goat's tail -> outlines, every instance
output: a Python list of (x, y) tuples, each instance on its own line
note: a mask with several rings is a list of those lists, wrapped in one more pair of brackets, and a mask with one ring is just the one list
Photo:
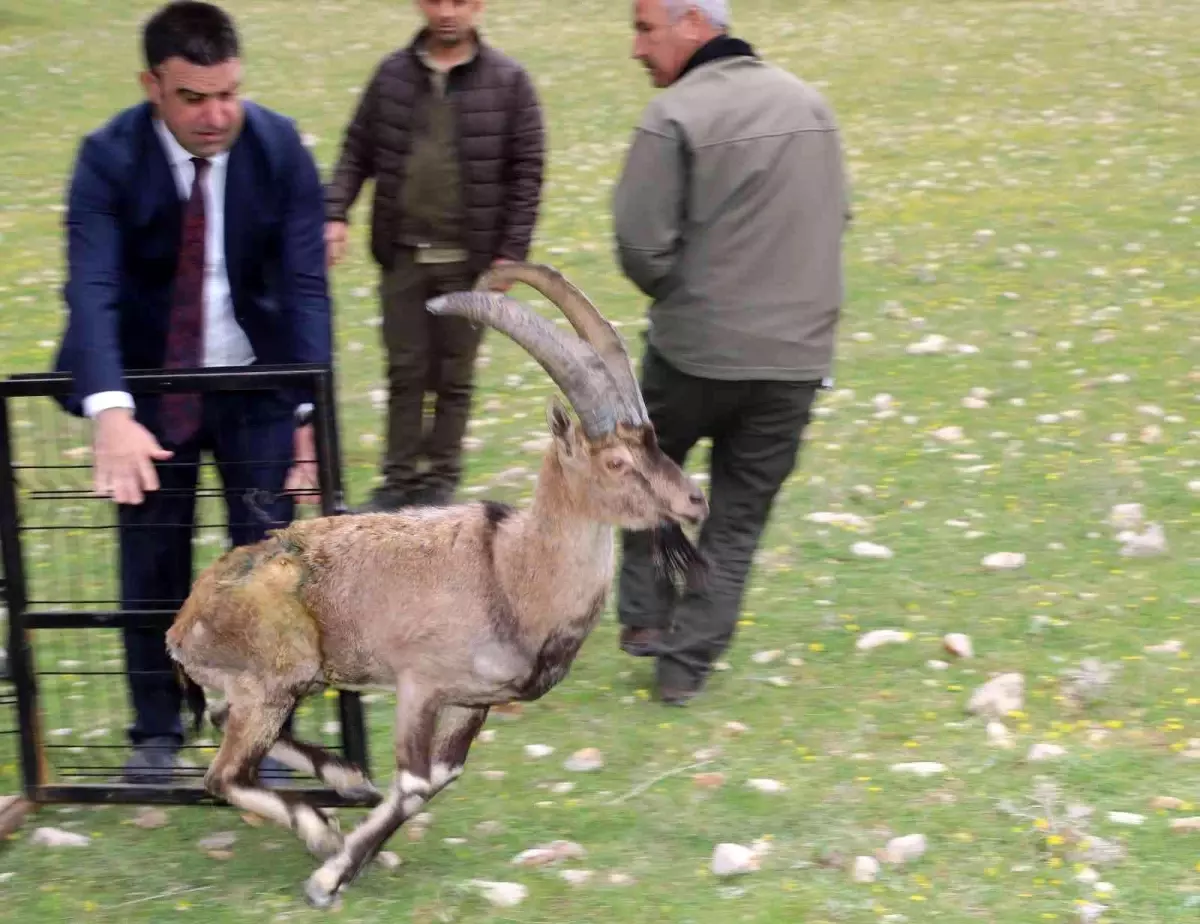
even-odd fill
[(198, 735), (203, 727), (203, 722), (207, 704), (206, 696), (203, 688), (191, 678), (177, 661), (174, 666), (176, 677), (182, 691), (184, 700), (192, 719), (192, 735)]

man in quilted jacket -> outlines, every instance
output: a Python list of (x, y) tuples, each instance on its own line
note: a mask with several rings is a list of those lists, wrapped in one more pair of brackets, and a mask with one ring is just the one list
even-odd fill
[[(449, 503), (462, 477), (461, 452), (472, 400), (475, 362), (483, 331), (460, 317), (434, 317), (425, 310), (425, 300), (450, 290), (471, 288), (479, 274), (495, 263), (526, 259), (539, 209), (544, 169), (543, 115), (531, 78), (519, 63), (483, 41), (477, 26), (483, 0), (416, 0), (426, 22), (409, 43), (385, 57), (373, 73), (347, 129), (326, 196), (326, 246), (330, 266), (345, 255), (349, 211), (367, 178), (375, 180), (369, 246), (381, 270), (380, 295), (389, 387), (387, 439), (382, 482), (362, 510), (391, 510), (412, 504)], [(427, 390), (437, 395), (432, 419), (426, 428), (424, 406)]]

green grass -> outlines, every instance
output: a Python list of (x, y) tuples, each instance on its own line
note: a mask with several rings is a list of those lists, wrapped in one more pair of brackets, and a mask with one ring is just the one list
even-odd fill
[[(1053, 782), (1064, 802), (1094, 807), (1087, 830), (1124, 846), (1124, 860), (1097, 868), (1114, 889), (1104, 921), (1187, 921), (1200, 905), (1199, 841), (1168, 829), (1168, 813), (1149, 808), (1153, 796), (1195, 797), (1200, 764), (1184, 755), (1197, 731), (1198, 495), (1187, 483), (1200, 479), (1200, 320), (1198, 5), (1187, 0), (1019, 2), (739, 0), (737, 31), (827, 93), (843, 125), (857, 218), (847, 241), (848, 296), (836, 379), (766, 536), (728, 668), (689, 710), (667, 710), (646, 698), (650, 669), (617, 654), (611, 619), (589, 640), (568, 680), (476, 748), (460, 786), (432, 805), (433, 825), (419, 844), (397, 836), (398, 871), (372, 870), (346, 895), (340, 921), (1071, 922), (1094, 893), (1034, 803), (1039, 780)], [(136, 25), (153, 4), (100, 0), (31, 4), (0, 3), (0, 82), (7, 104), (0, 154), (4, 193), (0, 218), (0, 370), (44, 370), (62, 326), (60, 211), (65, 180), (79, 136), (137, 97)], [(246, 826), (228, 809), (171, 809), (167, 828), (139, 830), (128, 807), (71, 810), (48, 807), (1, 851), (0, 919), (247, 922), (317, 918), (299, 894), (312, 862), (287, 832)], [(552, 152), (536, 251), (584, 287), (637, 345), (644, 304), (612, 264), (608, 198), (630, 128), (652, 91), (628, 55), (631, 37), (624, 3), (493, 2), (487, 32), (535, 73), (546, 108)], [(238, 2), (253, 97), (297, 117), (327, 171), (358, 88), (382, 54), (407, 39), (415, 22), (409, 4), (380, 0)], [(335, 273), (343, 454), (352, 501), (365, 497), (379, 456), (383, 420), (370, 398), (383, 379), (363, 200), (356, 210), (352, 259)], [(470, 489), (519, 501), (529, 482), (500, 474), (537, 461), (521, 443), (541, 434), (548, 379), (513, 343), (489, 334), (472, 434)], [(997, 750), (964, 706), (972, 690), (1000, 670), (1025, 674), (1026, 708), (1007, 722), (1017, 747)], [(1165, 530), (1170, 548), (1158, 558), (1123, 558), (1105, 517), (1113, 503), (1138, 501)], [(582, 887), (508, 863), (521, 850), (558, 837), (581, 842), (597, 878)], [(839, 863), (912, 831), (929, 838), (923, 859), (858, 885)], [(725, 884), (705, 871), (715, 844), (765, 837), (775, 845), (756, 874)], [(702, 791), (684, 771), (614, 806), (611, 801), (717, 743), (724, 787)], [(1064, 673), (1087, 657), (1120, 666), (1114, 682), (1083, 708), (1065, 700)], [(531, 893), (522, 906), (493, 910), (460, 885), (471, 878), (522, 881)], [(28, 843), (34, 824), (59, 825), (95, 835), (88, 849), (54, 852)], [(933, 671), (944, 632), (972, 635), (978, 657)], [(914, 633), (909, 643), (861, 653), (854, 646), (861, 632), (890, 626)], [(387, 779), (389, 708), (371, 710), (376, 773)], [(564, 757), (587, 745), (604, 751), (604, 769), (576, 777), (561, 768)], [(850, 511), (867, 519), (869, 535), (805, 520), (812, 511)], [(232, 860), (210, 859), (195, 842), (221, 829), (238, 832)], [(979, 560), (1003, 549), (1027, 554), (1023, 570), (986, 574)], [(921, 779), (888, 769), (910, 759), (945, 763), (945, 775)], [(950, 353), (912, 356), (904, 348), (932, 332), (949, 338)], [(857, 559), (849, 549), (863, 537), (893, 549), (892, 560)], [(1064, 745), (1064, 759), (1031, 765), (1024, 755), (1038, 741)], [(744, 784), (757, 776), (785, 782), (785, 794), (759, 795)], [(1145, 813), (1142, 827), (1117, 827), (1108, 811)], [(1182, 655), (1147, 654), (1144, 647), (1178, 638)], [(985, 409), (960, 404), (974, 387), (992, 391)], [(535, 741), (558, 749), (540, 762), (522, 754)], [(932, 436), (948, 425), (964, 429), (961, 446)], [(784, 650), (770, 666), (751, 661), (755, 651)], [(634, 876), (633, 886), (607, 885), (610, 870)], [(874, 399), (891, 394), (895, 413), (881, 416)], [(1148, 424), (1162, 428), (1159, 441), (1141, 441)], [(569, 795), (548, 788), (570, 778)]]

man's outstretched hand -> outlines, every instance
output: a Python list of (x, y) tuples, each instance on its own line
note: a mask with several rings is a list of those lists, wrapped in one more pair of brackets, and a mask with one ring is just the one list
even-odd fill
[(98, 495), (110, 497), (117, 503), (137, 505), (143, 502), (145, 493), (158, 490), (159, 484), (154, 462), (168, 460), (174, 456), (172, 451), (163, 449), (153, 435), (134, 419), (133, 411), (123, 408), (111, 408), (101, 412), (95, 419), (93, 431), (93, 466), (94, 490)]

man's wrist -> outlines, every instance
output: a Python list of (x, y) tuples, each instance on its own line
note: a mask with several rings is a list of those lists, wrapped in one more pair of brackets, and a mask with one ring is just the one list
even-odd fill
[(104, 411), (115, 408), (125, 409), (132, 411), (136, 408), (132, 397), (129, 393), (120, 391), (108, 391), (95, 393), (84, 397), (82, 405), (85, 416), (94, 420)]

